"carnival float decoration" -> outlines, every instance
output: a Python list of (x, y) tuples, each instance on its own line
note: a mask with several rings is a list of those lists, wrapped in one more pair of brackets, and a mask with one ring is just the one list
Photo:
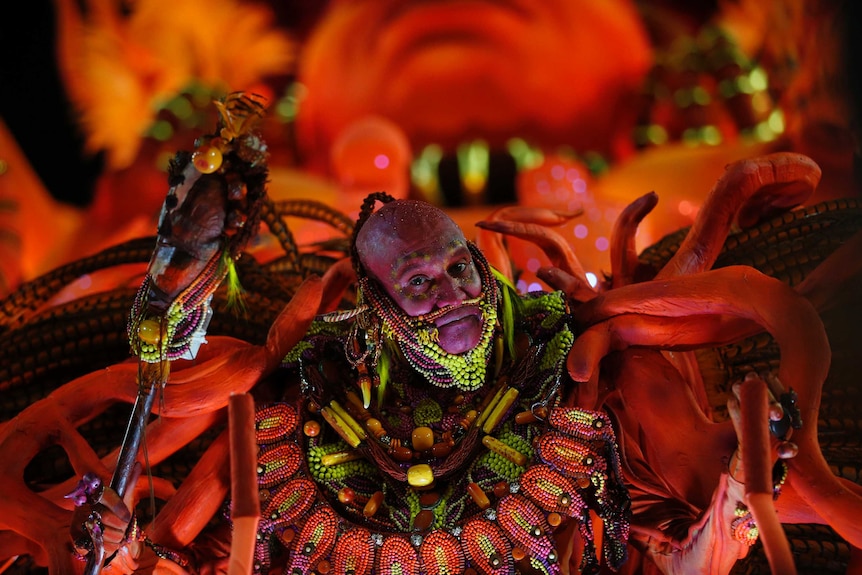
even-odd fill
[[(711, 492), (732, 451), (733, 427), (721, 408), (734, 383), (753, 371), (762, 375), (746, 379), (742, 419), (747, 502), (767, 557), (759, 571), (821, 573), (824, 561), (846, 568), (852, 548), (861, 548), (859, 485), (833, 472), (840, 439), (852, 440), (855, 427), (832, 426), (845, 413), (857, 420), (852, 402), (858, 387), (841, 356), (854, 354), (834, 305), (853, 306), (851, 287), (858, 284), (861, 213), (855, 198), (799, 208), (817, 187), (821, 169), (805, 155), (780, 152), (733, 163), (711, 191), (693, 224), (637, 254), (633, 236), (660, 198), (648, 193), (622, 211), (611, 240), (611, 270), (592, 287), (567, 240), (553, 230), (574, 215), (541, 208), (504, 207), (479, 223), (474, 242), (504, 286), (514, 282), (519, 266), (506, 251), (506, 237), (516, 237), (539, 245), (553, 265), (538, 272), (563, 303), (554, 312), (575, 326), (563, 364), (575, 386), (563, 390), (548, 382), (554, 402), (523, 404), (506, 384), (476, 395), (473, 415), (458, 423), (474, 442), (469, 455), (493, 453), (513, 475), (503, 486), (465, 480), (463, 520), (451, 525), (437, 518), (418, 529), (415, 519), (425, 507), (417, 501), (400, 529), (374, 516), (383, 494), (321, 489), (341, 466), (373, 466), (380, 454), (374, 440), (383, 436), (368, 411), (380, 382), (371, 378), (340, 404), (318, 381), (284, 380), (277, 374), (312, 328), (360, 317), (364, 305), (351, 255), (354, 222), (339, 211), (311, 200), (274, 202), (266, 196), (266, 147), (252, 126), (263, 105), (251, 94), (235, 94), (218, 103), (221, 120), (217, 130), (175, 159), (157, 237), (128, 242), (66, 265), (22, 285), (0, 304), (2, 415), (0, 419), (0, 483), (6, 496), (0, 506), (0, 555), (8, 569), (24, 572), (46, 566), (52, 575), (99, 570), (106, 556), (112, 571), (135, 572), (148, 552), (156, 572), (185, 573), (194, 566), (194, 551), (206, 547), (214, 516), (248, 513), (249, 498), (260, 497), (260, 522), (235, 523), (233, 538), (254, 543), (257, 569), (266, 569), (276, 548), (291, 573), (458, 573), (569, 572), (568, 560), (555, 555), (551, 533), (598, 515), (605, 530), (580, 534), (595, 545), (580, 565), (587, 573), (623, 564), (627, 526), (604, 498), (623, 475), (612, 452), (606, 469), (577, 451), (584, 441), (600, 452), (611, 444), (608, 418), (577, 419), (574, 414), (624, 405), (615, 424), (623, 429), (634, 420), (659, 449), (659, 477), (680, 493), (697, 493), (695, 507)], [(775, 499), (768, 412), (745, 406), (765, 406), (769, 392), (782, 402), (786, 418), (772, 423), (773, 435), (792, 438), (799, 450), (779, 480), (794, 496)], [(52, 299), (76, 277), (137, 265), (143, 281), (55, 304)], [(110, 491), (129, 501), (136, 517), (123, 545), (100, 553), (102, 526), (93, 510), (122, 511)], [(226, 414), (232, 396), (249, 393), (259, 406), (254, 425), (232, 441)], [(333, 229), (333, 240), (301, 249), (292, 238), (288, 216), (324, 221)], [(254, 444), (259, 446), (257, 478), (240, 473), (230, 446)], [(517, 419), (539, 430), (525, 446), (501, 435), (500, 422)], [(259, 260), (253, 244), (263, 234), (273, 235), (283, 255)], [(830, 542), (837, 552), (801, 551), (787, 543), (792, 538)], [(361, 377), (368, 350), (359, 346), (352, 361)], [(831, 346), (823, 318), (839, 327)], [(114, 476), (107, 490), (93, 480)], [(752, 516), (738, 524), (750, 536)]]

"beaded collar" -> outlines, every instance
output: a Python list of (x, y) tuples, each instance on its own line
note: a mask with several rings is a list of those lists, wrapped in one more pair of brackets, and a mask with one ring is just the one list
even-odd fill
[(303, 374), (303, 397), (298, 405), (277, 404), (262, 408), (258, 417), (262, 511), (257, 560), (260, 572), (279, 564), (289, 573), (334, 572), (377, 573), (471, 573), (559, 572), (560, 565), (553, 533), (565, 521), (575, 521), (585, 543), (583, 573), (598, 572), (591, 512), (603, 518), (603, 552), (606, 562), (616, 568), (625, 558), (629, 501), (621, 480), (612, 425), (605, 414), (559, 406), (560, 379), (573, 338), (564, 297), (559, 293), (519, 296), (513, 355), (497, 336), (488, 372), (489, 384), (474, 392), (434, 388), (400, 355), (393, 358), (390, 389), (382, 406), (376, 402), (366, 409), (354, 388), (358, 371), (340, 355), (350, 325), (315, 322), (309, 336), (285, 360)]

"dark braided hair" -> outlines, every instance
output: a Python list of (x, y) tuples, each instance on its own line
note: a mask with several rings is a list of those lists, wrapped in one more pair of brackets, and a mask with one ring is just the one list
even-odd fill
[(371, 193), (363, 200), (357, 221), (352, 234), (350, 247), (353, 266), (356, 273), (357, 277), (362, 277), (364, 273), (356, 246), (356, 241), (360, 230), (365, 223), (374, 211), (375, 205), (378, 201), (385, 204), (395, 201), (395, 198), (385, 192), (380, 191)]

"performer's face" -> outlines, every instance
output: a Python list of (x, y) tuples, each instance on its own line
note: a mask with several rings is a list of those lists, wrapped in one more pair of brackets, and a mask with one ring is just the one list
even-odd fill
[(456, 306), (435, 320), (439, 335), (439, 345), (448, 353), (459, 354), (474, 348), (479, 342), (482, 332), (481, 309), (474, 304), (461, 305), (463, 301), (477, 298), (482, 292), (482, 282), (466, 240), (460, 228), (439, 209), (417, 202), (398, 203), (386, 206), (366, 223), (358, 243), (361, 259), (371, 276), (406, 314), (415, 317), (451, 306)]

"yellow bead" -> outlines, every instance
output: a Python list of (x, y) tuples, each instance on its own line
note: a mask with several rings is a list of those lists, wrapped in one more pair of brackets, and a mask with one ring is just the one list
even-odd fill
[(428, 426), (422, 426), (414, 429), (412, 433), (412, 445), (414, 450), (420, 452), (425, 451), (432, 448), (434, 444), (434, 438), (433, 431)]
[(365, 426), (368, 431), (373, 437), (378, 438), (382, 437), (386, 432), (383, 428), (382, 423), (378, 419), (374, 418), (368, 418), (365, 422)]
[(328, 467), (356, 460), (362, 457), (357, 451), (335, 451), (337, 452), (328, 453), (321, 456), (321, 464)]
[(484, 510), (490, 507), (490, 501), (487, 495), (477, 483), (472, 482), (468, 484), (467, 489), (470, 495), (479, 508)]
[(481, 443), (490, 450), (504, 458), (519, 466), (524, 466), (527, 462), (527, 457), (512, 447), (502, 442), (491, 436), (484, 436)]
[(161, 331), (159, 322), (153, 319), (143, 320), (139, 325), (138, 330), (138, 336), (140, 340), (146, 343), (155, 345), (160, 339), (161, 335)]
[(433, 472), (432, 468), (426, 464), (416, 464), (407, 469), (407, 481), (410, 486), (419, 488), (431, 486), (434, 481)]
[(223, 160), (222, 152), (217, 147), (210, 145), (204, 145), (194, 152), (192, 156), (192, 161), (196, 169), (203, 174), (209, 174), (214, 172), (221, 167)]

